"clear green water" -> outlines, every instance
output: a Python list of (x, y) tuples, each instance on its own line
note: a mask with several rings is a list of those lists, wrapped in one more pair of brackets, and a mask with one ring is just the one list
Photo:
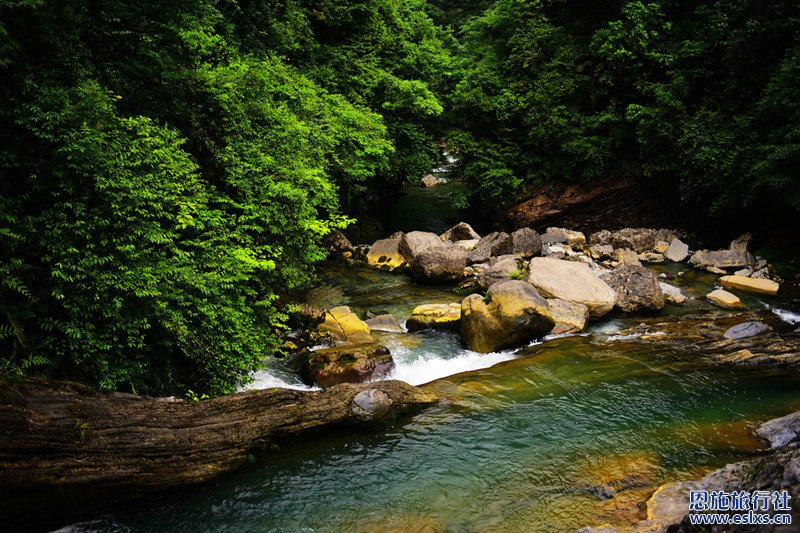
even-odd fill
[[(323, 439), (316, 436), (299, 445), (278, 452), (242, 472), (196, 490), (137, 505), (84, 526), (80, 531), (146, 531), (151, 532), (382, 531), (386, 526), (409, 532), (427, 525), (442, 531), (573, 531), (579, 526), (604, 522), (625, 523), (635, 518), (635, 503), (645, 500), (657, 485), (752, 455), (759, 446), (750, 435), (749, 425), (800, 408), (800, 377), (761, 369), (705, 366), (684, 355), (667, 351), (655, 354), (636, 344), (603, 345), (589, 336), (554, 340), (528, 349), (525, 356), (487, 369), (453, 376), (427, 386), (448, 398), (443, 404), (410, 418), (396, 428), (380, 434), (351, 433)], [(592, 487), (621, 480), (627, 476), (637, 481), (610, 501), (593, 494)]]

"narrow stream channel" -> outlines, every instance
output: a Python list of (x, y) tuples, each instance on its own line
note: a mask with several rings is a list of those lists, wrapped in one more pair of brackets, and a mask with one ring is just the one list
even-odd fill
[[(724, 464), (754, 456), (764, 446), (751, 435), (753, 424), (800, 409), (800, 375), (755, 367), (710, 366), (697, 355), (670, 348), (657, 349), (615, 336), (616, 331), (637, 323), (635, 318), (613, 315), (593, 325), (584, 335), (544, 340), (521, 350), (482, 355), (463, 350), (456, 335), (434, 331), (417, 334), (376, 334), (390, 349), (398, 364), (393, 377), (424, 386), (448, 399), (378, 435), (353, 431), (337, 435), (308, 437), (306, 441), (274, 451), (240, 472), (197, 488), (139, 503), (63, 530), (73, 532), (304, 532), (440, 531), (447, 532), (568, 532), (587, 525), (628, 524), (640, 517), (637, 506), (664, 482), (695, 477)], [(390, 312), (403, 321), (417, 304), (460, 301), (449, 287), (423, 286), (406, 276), (339, 264), (326, 266), (326, 283), (309, 297), (321, 306), (348, 305), (358, 312)], [(274, 363), (256, 376), (255, 387), (284, 386), (305, 387)], [(428, 195), (448, 194), (417, 189), (410, 205), (425, 229), (438, 230), (443, 218), (421, 216), (414, 202), (425, 202)], [(713, 283), (714, 277), (686, 272), (686, 290), (699, 294)], [(751, 298), (750, 306), (773, 305), (788, 323), (798, 316), (778, 309), (781, 303), (767, 298)], [(710, 308), (702, 299), (680, 310), (665, 310), (665, 314)], [(662, 267), (673, 277), (678, 267)], [(398, 213), (398, 229), (407, 224)]]

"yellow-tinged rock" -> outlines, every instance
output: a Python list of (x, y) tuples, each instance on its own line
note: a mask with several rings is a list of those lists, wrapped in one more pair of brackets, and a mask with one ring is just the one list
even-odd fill
[(551, 333), (555, 334), (570, 333), (576, 333), (581, 331), (585, 328), (589, 315), (588, 309), (585, 305), (558, 299), (548, 299), (548, 305), (555, 323), (555, 325)]
[(405, 259), (399, 250), (399, 245), (402, 238), (402, 232), (385, 239), (382, 239), (375, 242), (368, 251), (366, 256), (367, 262), (370, 266), (386, 270), (394, 270), (406, 265)]
[(727, 291), (721, 289), (717, 289), (706, 295), (707, 299), (725, 308), (741, 308), (745, 307), (742, 301), (735, 295)]
[(730, 275), (728, 276), (723, 276), (720, 280), (725, 287), (738, 289), (748, 292), (771, 295), (777, 295), (780, 285), (774, 281), (766, 279), (753, 278), (736, 275)]
[(320, 332), (329, 334), (335, 339), (352, 343), (361, 343), (374, 341), (371, 335), (369, 326), (364, 321), (360, 319), (346, 306), (340, 306), (330, 309), (325, 316), (325, 320), (319, 327)]
[(460, 326), (461, 314), (461, 303), (451, 303), (449, 304), (424, 304), (416, 307), (407, 321), (406, 326), (409, 331), (416, 331), (429, 328), (458, 331)]

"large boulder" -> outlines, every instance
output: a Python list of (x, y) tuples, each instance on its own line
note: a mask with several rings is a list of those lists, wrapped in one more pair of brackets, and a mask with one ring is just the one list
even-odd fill
[(614, 270), (604, 275), (603, 280), (616, 291), (616, 304), (619, 309), (625, 312), (654, 311), (662, 309), (665, 304), (665, 299), (657, 277), (652, 271), (642, 266), (630, 265), (621, 265)]
[(548, 303), (555, 325), (551, 333), (555, 334), (572, 333), (576, 333), (582, 331), (585, 327), (587, 323), (589, 315), (588, 309), (585, 305), (558, 299), (547, 299)]
[(410, 263), (410, 272), (416, 278), (432, 282), (446, 282), (464, 278), (464, 271), (467, 265), (467, 251), (456, 245), (450, 244), (445, 246), (432, 247), (418, 254)]
[(401, 239), (398, 247), (406, 262), (410, 264), (417, 257), (423, 252), (434, 248), (446, 246), (436, 234), (429, 232), (417, 231), (413, 231), (403, 235)]
[(733, 288), (748, 292), (771, 295), (777, 295), (780, 286), (777, 282), (767, 279), (753, 278), (735, 275), (725, 276), (720, 278), (720, 282), (727, 288)]
[(403, 232), (399, 232), (387, 238), (376, 241), (368, 250), (366, 256), (366, 260), (369, 265), (378, 268), (386, 270), (394, 270), (402, 267), (406, 265), (405, 259), (399, 249), (399, 246), (403, 236)]
[(321, 333), (328, 334), (335, 340), (350, 343), (359, 343), (370, 342), (374, 340), (371, 335), (369, 326), (350, 310), (349, 306), (340, 306), (332, 308), (325, 313), (325, 321), (317, 328)]
[(611, 242), (614, 248), (627, 248), (632, 250), (638, 254), (653, 249), (658, 239), (658, 234), (656, 230), (648, 228), (625, 228), (612, 232)]
[(582, 304), (588, 307), (591, 318), (597, 318), (609, 312), (614, 306), (616, 299), (616, 292), (593, 273), (589, 266), (584, 263), (547, 258), (534, 258), (530, 260), (528, 281), (546, 298), (554, 298)]
[(394, 362), (388, 348), (377, 344), (369, 343), (350, 344), (308, 352), (301, 356), (300, 367), (300, 374), (306, 383), (315, 384), (325, 388), (341, 383), (356, 383), (383, 377), (394, 368)]
[(612, 233), (608, 230), (603, 230), (591, 233), (587, 242), (591, 245), (611, 245)]
[(497, 258), (497, 260), (490, 263), (490, 266), (477, 274), (476, 279), (481, 288), (487, 289), (495, 283), (506, 279), (510, 279), (518, 273), (522, 276), (522, 271), (519, 270), (516, 256), (512, 255), (505, 255)]
[(724, 250), (712, 251), (702, 250), (694, 253), (689, 260), (690, 265), (697, 268), (708, 268), (725, 269), (732, 268), (739, 269), (752, 266), (755, 262), (755, 258), (749, 252), (738, 250)]
[(403, 330), (396, 318), (390, 314), (380, 314), (366, 320), (365, 322), (372, 331), (402, 332)]
[(555, 325), (547, 301), (527, 282), (516, 280), (498, 282), (490, 287), (485, 298), (477, 294), (472, 294), (462, 301), (461, 337), (468, 349), (484, 353), (492, 352), (505, 348), (513, 347), (550, 332)]
[(323, 242), (324, 246), (332, 256), (338, 256), (346, 259), (350, 259), (353, 257), (354, 247), (344, 234), (337, 229), (333, 229), (324, 237)]
[(464, 222), (460, 222), (440, 235), (440, 240), (447, 242), (454, 242), (468, 240), (480, 240), (480, 235), (468, 224)]
[(406, 328), (411, 332), (427, 329), (439, 329), (459, 332), (461, 317), (461, 303), (451, 303), (449, 304), (425, 304), (417, 306), (413, 311), (406, 323)]
[(550, 244), (559, 243), (567, 244), (570, 246), (577, 247), (586, 244), (586, 240), (585, 235), (581, 232), (558, 227), (548, 227), (545, 234), (542, 237), (542, 242)]
[(676, 237), (672, 239), (664, 255), (667, 260), (674, 262), (682, 262), (689, 256), (689, 246)]
[(472, 249), (467, 256), (468, 264), (487, 262), (490, 257), (511, 254), (513, 253), (513, 242), (510, 235), (504, 232), (493, 232), (483, 237)]
[(512, 246), (512, 253), (519, 256), (527, 258), (541, 255), (542, 251), (542, 241), (540, 235), (534, 230), (530, 228), (522, 228), (515, 231), (511, 234)]

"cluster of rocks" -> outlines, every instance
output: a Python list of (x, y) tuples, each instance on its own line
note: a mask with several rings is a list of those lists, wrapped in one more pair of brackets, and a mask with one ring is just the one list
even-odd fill
[[(459, 332), (466, 348), (484, 353), (516, 347), (548, 334), (578, 333), (590, 322), (615, 309), (627, 313), (655, 313), (668, 304), (682, 305), (688, 298), (680, 288), (667, 283), (645, 264), (667, 262), (687, 262), (691, 266), (721, 275), (720, 284), (729, 289), (776, 295), (779, 284), (769, 279), (767, 263), (748, 252), (749, 234), (736, 239), (727, 250), (701, 250), (692, 252), (676, 232), (664, 229), (630, 228), (592, 233), (588, 238), (581, 232), (551, 226), (543, 235), (530, 228), (479, 235), (470, 225), (462, 222), (439, 235), (424, 231), (398, 232), (358, 251), (338, 236), (329, 240), (341, 254), (349, 253), (372, 267), (391, 271), (406, 269), (417, 280), (432, 283), (457, 283), (470, 294), (457, 303), (418, 305), (405, 324), (409, 332), (432, 328)], [(342, 382), (377, 378), (392, 370), (394, 364), (386, 348), (376, 343), (370, 330), (403, 331), (392, 315), (374, 316), (364, 322), (345, 306), (329, 310), (319, 328), (338, 344), (334, 347), (305, 353), (301, 358), (301, 373), (307, 381), (326, 386)], [(724, 307), (743, 306), (738, 297), (721, 287), (706, 295), (709, 300)]]

